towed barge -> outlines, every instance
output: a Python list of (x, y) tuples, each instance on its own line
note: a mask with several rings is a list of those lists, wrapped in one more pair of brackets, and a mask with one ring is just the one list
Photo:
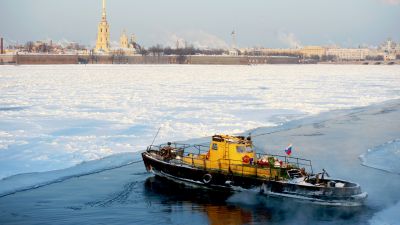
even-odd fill
[(151, 145), (141, 154), (147, 171), (151, 172), (158, 176), (191, 186), (199, 187), (216, 191), (231, 192), (248, 190), (255, 191), (268, 196), (287, 197), (326, 205), (357, 206), (361, 205), (368, 195), (361, 191), (360, 184), (338, 179), (330, 179), (324, 169), (321, 173), (314, 174), (310, 160), (285, 156), (256, 153), (253, 148), (251, 137), (223, 135), (214, 135), (209, 146), (169, 143), (157, 146)]

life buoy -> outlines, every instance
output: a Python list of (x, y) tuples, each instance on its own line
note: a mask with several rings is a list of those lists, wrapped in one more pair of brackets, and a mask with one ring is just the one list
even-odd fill
[(243, 163), (247, 163), (246, 164), (250, 162), (250, 157), (247, 155), (245, 155), (242, 159)]
[(212, 178), (212, 175), (210, 174), (205, 174), (203, 177), (202, 182), (203, 180), (203, 183), (207, 184), (211, 182)]

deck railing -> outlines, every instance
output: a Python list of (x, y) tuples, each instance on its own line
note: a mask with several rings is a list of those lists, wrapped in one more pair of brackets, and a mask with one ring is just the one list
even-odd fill
[[(269, 163), (269, 165), (259, 165), (256, 160), (249, 164), (245, 164), (240, 160), (226, 159), (210, 160), (206, 158), (206, 154), (209, 150), (209, 146), (201, 145), (192, 145), (177, 143), (171, 143), (170, 147), (185, 154), (178, 159), (174, 159), (170, 160), (175, 164), (183, 166), (183, 165), (206, 170), (213, 170), (221, 172), (233, 173), (240, 176), (254, 176), (257, 178), (279, 179), (283, 177), (287, 177), (286, 170), (289, 167), (294, 165), (297, 168), (303, 168), (308, 169), (313, 175), (313, 169), (311, 160), (280, 155), (257, 153), (256, 154), (257, 159), (265, 158), (268, 159), (272, 157), (283, 163), (278, 166), (277, 165)], [(149, 150), (158, 151), (163, 148), (168, 146), (166, 143), (161, 145), (152, 145), (147, 148)]]

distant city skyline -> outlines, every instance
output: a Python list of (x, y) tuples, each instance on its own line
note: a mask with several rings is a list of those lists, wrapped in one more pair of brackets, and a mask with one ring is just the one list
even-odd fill
[[(152, 45), (159, 44), (166, 46), (175, 46), (178, 40), (184, 40), (196, 47), (222, 48), (232, 45), (231, 34), (234, 29), (236, 36), (236, 42), (239, 47), (248, 47), (261, 46), (271, 48), (282, 48), (311, 45), (339, 45), (345, 47), (356, 47), (360, 45), (378, 45), (388, 38), (392, 38), (396, 42), (400, 42), (400, 0), (338, 0), (334, 1), (324, 0), (309, 0), (305, 1), (291, 0), (273, 1), (261, 0), (245, 1), (213, 0), (194, 1), (172, 0), (168, 1), (156, 0), (148, 0), (143, 2), (126, 0), (107, 0), (107, 17), (110, 27), (112, 45), (118, 45), (119, 37), (124, 29), (129, 33), (135, 33), (138, 42), (147, 47)], [(5, 38), (6, 44), (21, 43), (32, 40), (40, 40), (51, 39), (57, 41), (63, 40), (77, 42), (91, 46), (95, 46), (98, 24), (101, 18), (102, 0), (56, 0), (2, 0), (0, 4), (0, 36)]]

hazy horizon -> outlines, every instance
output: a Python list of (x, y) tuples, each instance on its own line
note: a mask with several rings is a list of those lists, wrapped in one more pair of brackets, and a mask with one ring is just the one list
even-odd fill
[[(196, 47), (206, 47), (217, 48), (231, 46), (231, 33), (234, 29), (237, 34), (237, 42), (239, 47), (249, 47), (260, 46), (274, 48), (282, 48), (306, 45), (337, 45), (345, 47), (356, 47), (360, 45), (374, 46), (378, 45), (388, 38), (392, 38), (395, 42), (400, 42), (400, 0), (355, 0), (351, 1), (341, 0), (332, 1), (326, 0), (313, 0), (303, 1), (289, 0), (277, 1), (254, 0), (250, 2), (221, 0), (188, 1), (176, 0), (167, 1), (155, 0), (149, 0), (144, 2), (124, 0), (107, 0), (107, 18), (110, 25), (111, 39), (114, 44), (118, 43), (121, 32), (125, 28), (128, 34), (135, 33), (138, 42), (146, 47), (157, 44), (161, 44), (165, 46), (175, 46), (176, 40), (184, 40)], [(0, 21), (0, 36), (5, 38), (6, 44), (17, 43), (24, 43), (30, 40), (42, 40), (46, 39), (72, 41), (87, 45), (93, 46), (96, 39), (97, 26), (101, 16), (101, 0), (88, 0), (84, 1), (74, 0), (2, 0), (0, 10), (2, 17)]]

